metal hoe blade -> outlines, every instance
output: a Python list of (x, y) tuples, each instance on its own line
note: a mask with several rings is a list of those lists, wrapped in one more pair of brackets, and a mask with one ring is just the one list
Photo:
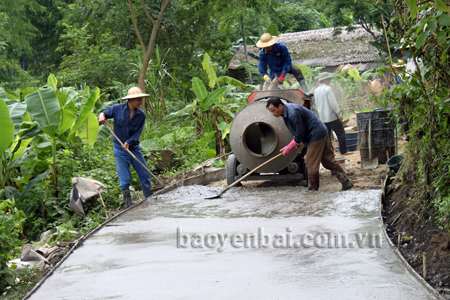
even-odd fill
[(364, 170), (365, 169), (374, 169), (378, 167), (378, 157), (372, 158), (371, 138), (371, 119), (369, 119), (369, 159), (368, 161), (364, 161), (362, 162)]
[(263, 163), (254, 169), (252, 170), (244, 176), (239, 179), (229, 186), (222, 190), (219, 194), (214, 196), (206, 197), (203, 199), (211, 199), (220, 198), (222, 194), (223, 194), (229, 189), (237, 184), (249, 176), (262, 167), (267, 164), (279, 157), (280, 157), (284, 154), (282, 152), (274, 157)]

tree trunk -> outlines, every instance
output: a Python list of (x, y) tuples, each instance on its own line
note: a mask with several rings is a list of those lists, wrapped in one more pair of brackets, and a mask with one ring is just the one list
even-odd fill
[[(241, 8), (240, 18), (241, 20), (241, 25), (243, 37), (244, 50), (246, 62), (248, 64), (249, 62), (247, 49), (246, 40), (246, 36), (245, 31), (243, 18), (241, 1), (239, 0), (238, 0), (240, 8)], [(248, 70), (249, 76), (250, 85), (253, 85), (251, 70)]]
[(142, 6), (149, 20), (153, 25), (151, 36), (148, 44), (147, 49), (145, 46), (137, 25), (137, 22), (132, 5), (131, 0), (128, 0), (131, 12), (132, 19), (134, 24), (135, 30), (141, 45), (143, 52), (143, 63), (139, 79), (139, 88), (145, 93), (145, 80), (149, 62), (153, 54), (156, 41), (156, 37), (163, 18), (164, 12), (168, 5), (171, 0), (163, 0), (158, 18), (155, 21), (150, 15), (144, 2), (144, 0), (140, 0)]
[(215, 130), (216, 150), (216, 154), (217, 156), (226, 154), (225, 153), (225, 147), (223, 142), (221, 133), (217, 126), (218, 122), (218, 118), (217, 113), (218, 115), (217, 109), (213, 109), (212, 113), (213, 115), (213, 130)]

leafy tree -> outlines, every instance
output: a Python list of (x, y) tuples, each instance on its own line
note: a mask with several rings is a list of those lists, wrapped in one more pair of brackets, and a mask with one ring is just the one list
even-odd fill
[[(36, 32), (36, 28), (30, 24), (26, 16), (26, 6), (39, 8), (34, 0), (30, 1), (20, 0), (6, 0), (0, 2), (0, 51), (0, 82), (5, 88), (12, 89), (17, 87), (17, 85), (23, 85), (27, 83), (28, 79), (25, 73), (23, 72), (19, 63), (19, 59), (23, 53), (31, 53), (31, 49), (30, 42), (33, 36)], [(16, 79), (20, 79), (18, 84), (12, 83)]]
[(274, 17), (271, 19), (274, 24), (277, 24), (278, 28), (281, 33), (289, 33), (310, 30), (317, 29), (325, 27), (324, 23), (319, 12), (314, 9), (309, 8), (304, 5), (297, 3), (289, 3), (289, 2), (276, 8)]
[(63, 55), (63, 61), (60, 66), (61, 70), (58, 75), (64, 85), (84, 84), (94, 85), (106, 88), (114, 84), (115, 81), (122, 81), (127, 78), (132, 52), (127, 50), (123, 47), (114, 43), (115, 36), (107, 32), (95, 37), (90, 32), (90, 26), (88, 24), (80, 28), (67, 25), (67, 32), (61, 36), (62, 42), (57, 50), (69, 52), (70, 54)]
[(30, 23), (26, 13), (27, 8), (31, 8), (37, 10), (42, 9), (35, 0), (28, 1), (26, 0), (4, 0), (0, 2), (0, 12), (4, 13), (7, 17), (7, 19), (4, 25), (4, 34), (6, 34), (6, 41), (12, 49), (9, 50), (18, 56), (24, 52), (31, 53), (31, 48), (30, 43), (33, 35), (37, 33), (37, 29)]
[(356, 24), (360, 25), (375, 38), (379, 35), (373, 29), (383, 29), (381, 15), (389, 17), (393, 10), (395, 3), (393, 0), (387, 0), (347, 1), (319, 0), (306, 0), (305, 3), (307, 7), (314, 8), (323, 13), (330, 22), (333, 27), (346, 26), (350, 28)]
[(136, 33), (138, 37), (143, 54), (142, 68), (140, 73), (139, 82), (139, 88), (145, 93), (145, 80), (149, 62), (153, 54), (156, 43), (156, 39), (158, 31), (163, 19), (164, 13), (170, 1), (171, 0), (162, 0), (162, 1), (158, 17), (152, 17), (144, 1), (145, 0), (140, 0), (143, 9), (148, 19), (152, 24), (151, 34), (147, 48), (144, 43), (144, 39), (141, 35), (138, 25), (135, 13), (134, 12), (132, 1), (128, 0), (129, 5), (131, 13), (131, 17), (133, 22)]
[(56, 69), (61, 62), (61, 53), (55, 50), (58, 46), (59, 40), (65, 29), (62, 22), (63, 18), (63, 10), (74, 0), (35, 0), (39, 9), (32, 5), (26, 5), (26, 16), (30, 23), (36, 28), (36, 32), (30, 40), (31, 52), (27, 60), (29, 61), (30, 65), (28, 69), (34, 73), (42, 75), (42, 78), (45, 80), (51, 71)]
[(246, 88), (246, 85), (236, 79), (226, 76), (217, 77), (217, 73), (214, 69), (210, 56), (205, 53), (202, 65), (203, 69), (208, 77), (208, 86), (212, 92), (208, 92), (207, 88), (202, 81), (197, 77), (192, 78), (192, 87), (196, 97), (194, 101), (181, 110), (165, 117), (166, 121), (176, 117), (184, 116), (187, 112), (189, 118), (195, 118), (197, 125), (197, 133), (211, 134), (215, 134), (215, 143), (209, 146), (214, 149), (218, 155), (225, 155), (225, 148), (223, 140), (229, 131), (231, 125), (227, 121), (234, 117), (234, 113), (226, 103), (226, 99), (232, 90), (238, 88)]

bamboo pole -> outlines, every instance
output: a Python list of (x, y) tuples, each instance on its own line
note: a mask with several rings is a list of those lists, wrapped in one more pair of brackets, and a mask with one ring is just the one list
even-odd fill
[(426, 281), (427, 275), (427, 268), (426, 261), (427, 253), (425, 252), (422, 253), (423, 261), (423, 277)]

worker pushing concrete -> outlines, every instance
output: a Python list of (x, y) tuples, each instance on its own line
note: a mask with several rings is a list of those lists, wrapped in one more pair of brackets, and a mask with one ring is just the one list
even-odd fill
[[(143, 166), (142, 166), (135, 160), (133, 160), (131, 154), (126, 151), (127, 149), (146, 166), (146, 163), (139, 144), (139, 139), (145, 123), (145, 113), (140, 108), (144, 98), (150, 95), (144, 94), (138, 87), (134, 87), (128, 90), (128, 96), (121, 98), (128, 101), (126, 103), (116, 104), (99, 114), (99, 123), (107, 126), (106, 119), (114, 118), (114, 132), (117, 137), (114, 137), (113, 151), (116, 161), (116, 165), (125, 204), (128, 207), (132, 206), (132, 202), (129, 188), (131, 179), (130, 164), (132, 164), (138, 175), (143, 191), (145, 198), (150, 197), (153, 193), (151, 190), (151, 180), (150, 175)], [(122, 147), (120, 141), (124, 141)], [(118, 142), (117, 138), (121, 139)]]
[(313, 112), (304, 107), (294, 103), (283, 103), (281, 97), (269, 97), (267, 102), (266, 107), (274, 117), (282, 117), (289, 131), (295, 138), (285, 147), (280, 150), (285, 155), (289, 154), (292, 150), (301, 147), (303, 145), (308, 148), (305, 158), (305, 162), (308, 172), (308, 190), (319, 190), (319, 174), (320, 162), (327, 169), (331, 171), (342, 184), (342, 190), (347, 190), (352, 188), (353, 184), (340, 165), (335, 159), (334, 153), (331, 148), (331, 144), (328, 135), (327, 128)]
[[(291, 57), (287, 48), (283, 43), (277, 42), (279, 38), (268, 33), (264, 33), (256, 45), (258, 48), (262, 48), (259, 54), (259, 64), (258, 68), (260, 73), (266, 82), (273, 80), (277, 75), (279, 83), (282, 83), (287, 73), (292, 74), (300, 84), (302, 92), (306, 94), (308, 91), (307, 85), (303, 75), (299, 67), (293, 64)], [(269, 68), (269, 75), (267, 72), (267, 65)]]

